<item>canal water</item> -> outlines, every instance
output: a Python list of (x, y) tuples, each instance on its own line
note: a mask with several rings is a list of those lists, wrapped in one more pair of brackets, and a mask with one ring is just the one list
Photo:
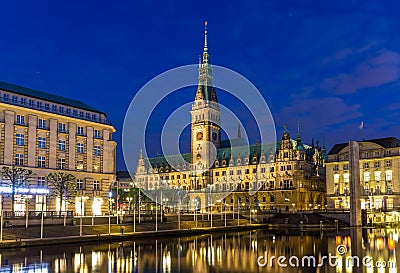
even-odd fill
[[(248, 273), (257, 272), (297, 272), (340, 272), (393, 273), (398, 272), (397, 263), (400, 250), (398, 244), (399, 230), (395, 229), (348, 230), (325, 232), (318, 231), (305, 233), (283, 230), (257, 230), (245, 232), (217, 233), (191, 237), (152, 239), (150, 238), (114, 243), (51, 246), (39, 248), (33, 248), (6, 250), (0, 251), (0, 272), (54, 272), (58, 273), (69, 272), (120, 272), (165, 273), (218, 272), (225, 273), (244, 272)], [(355, 257), (359, 258), (358, 265)]]

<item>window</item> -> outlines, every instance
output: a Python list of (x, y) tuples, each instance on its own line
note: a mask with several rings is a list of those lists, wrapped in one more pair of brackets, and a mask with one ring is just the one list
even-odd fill
[(379, 171), (375, 171), (374, 173), (374, 177), (377, 182), (379, 182), (381, 179), (381, 172)]
[(84, 118), (84, 112), (82, 111), (79, 112), (79, 117), (82, 118)]
[(97, 115), (96, 114), (92, 114), (92, 120), (95, 121), (97, 120)]
[(21, 125), (25, 125), (25, 117), (21, 115), (17, 115), (16, 118), (16, 124)]
[(60, 114), (64, 114), (64, 107), (59, 106), (61, 107), (59, 107), (59, 112)]
[(261, 168), (261, 173), (265, 173), (266, 171), (265, 167)]
[(39, 119), (38, 122), (38, 128), (44, 129), (48, 128), (46, 126), (46, 120), (44, 119)]
[(369, 163), (367, 162), (364, 163), (364, 167), (365, 169), (369, 168)]
[(386, 170), (385, 174), (386, 178), (386, 181), (392, 181), (392, 170)]
[(84, 153), (84, 147), (83, 143), (77, 143), (77, 153)]
[(44, 177), (38, 177), (37, 180), (37, 186), (41, 188), (44, 188), (46, 185), (46, 178)]
[(339, 165), (335, 165), (333, 169), (333, 171), (338, 171), (339, 169)]
[(346, 174), (343, 174), (344, 181), (345, 183), (349, 183), (349, 177), (350, 177), (349, 173), (344, 173)]
[(64, 140), (58, 140), (58, 147), (59, 151), (65, 151), (66, 147), (66, 141)]
[(9, 95), (7, 94), (3, 94), (3, 99), (4, 101), (8, 101), (9, 99)]
[(379, 157), (380, 156), (380, 152), (379, 151), (375, 151), (374, 155), (375, 157)]
[(57, 111), (57, 105), (52, 105), (52, 112), (56, 113)]
[(16, 145), (20, 145), (23, 146), (24, 144), (24, 134), (16, 134)]
[(79, 171), (83, 171), (84, 167), (84, 162), (80, 160), (78, 162), (77, 160), (76, 169)]
[(12, 101), (13, 103), (17, 103), (18, 101), (18, 97), (16, 96), (12, 96)]
[(100, 181), (96, 180), (94, 180), (93, 189), (96, 190), (100, 190), (101, 189), (100, 185)]
[(66, 131), (66, 124), (64, 123), (59, 123), (58, 126), (59, 132), (61, 132), (65, 133)]
[(368, 172), (364, 172), (364, 181), (366, 182), (370, 180), (370, 173)]
[(249, 174), (249, 169), (246, 169), (245, 172), (245, 174)]
[(73, 110), (73, 116), (77, 116), (77, 110)]
[(276, 181), (270, 181), (269, 185), (270, 183), (270, 189), (274, 189), (275, 187), (275, 183), (274, 182)]
[(380, 167), (380, 162), (374, 162), (374, 167), (376, 168)]
[(230, 170), (229, 173), (230, 175), (234, 175), (234, 171), (232, 170)]
[(81, 136), (85, 135), (84, 134), (84, 127), (78, 126), (77, 129), (77, 134)]
[(76, 187), (79, 191), (79, 189), (84, 189), (84, 185), (83, 180), (79, 179), (77, 179), (76, 182)]
[(66, 109), (66, 114), (69, 115), (71, 115), (71, 109), (69, 108)]
[(45, 156), (38, 156), (38, 167), (41, 168), (45, 168), (46, 166)]
[(241, 175), (241, 170), (237, 170), (237, 175)]
[(271, 203), (275, 202), (275, 199), (274, 195), (270, 195), (270, 201)]
[(270, 167), (270, 172), (274, 172), (274, 167)]
[(20, 102), (21, 104), (22, 105), (26, 105), (26, 98), (21, 98)]
[(348, 164), (344, 164), (346, 165), (343, 165), (343, 170), (348, 170), (349, 169), (349, 165)]
[(44, 104), (40, 101), (37, 101), (36, 106), (37, 104), (36, 108), (41, 109), (42, 109), (43, 105)]
[(222, 171), (222, 176), (225, 176), (226, 175), (226, 171)]
[(38, 148), (44, 148), (42, 149), (46, 148), (46, 138), (42, 137), (38, 137)]
[(96, 145), (93, 147), (94, 151), (94, 155), (96, 156), (100, 156), (101, 155), (100, 146), (98, 145)]
[(59, 169), (63, 169), (61, 170), (65, 169), (66, 163), (65, 158), (59, 158), (57, 162), (57, 168)]
[(34, 105), (35, 101), (31, 99), (29, 99), (28, 104), (29, 102), (29, 107), (34, 107)]
[(100, 130), (94, 130), (94, 138), (101, 138)]
[(386, 160), (386, 167), (390, 167), (391, 165), (391, 161), (390, 160)]
[(285, 166), (281, 166), (280, 170), (283, 171), (285, 171)]
[(49, 111), (50, 107), (49, 103), (45, 103), (45, 108), (44, 106), (45, 110)]
[(24, 164), (24, 154), (16, 154), (15, 159), (15, 165), (19, 166), (23, 166)]
[(339, 183), (339, 179), (340, 175), (338, 174), (334, 174), (334, 182), (335, 184)]

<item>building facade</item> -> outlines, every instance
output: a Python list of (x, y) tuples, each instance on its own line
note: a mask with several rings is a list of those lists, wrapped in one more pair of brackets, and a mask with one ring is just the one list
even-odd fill
[[(360, 191), (361, 201), (361, 209), (391, 210), (400, 206), (400, 182), (399, 178), (400, 164), (400, 140), (393, 137), (373, 139), (359, 142), (360, 170), (360, 180), (361, 187)], [(348, 143), (335, 144), (328, 154), (328, 161), (326, 167), (326, 173), (328, 208), (345, 209), (350, 209), (350, 197), (349, 148)]]
[[(116, 143), (112, 138), (115, 128), (107, 122), (105, 114), (81, 102), (15, 85), (0, 81), (0, 168), (7, 166), (16, 166), (31, 170), (34, 175), (28, 191), (24, 189), (25, 194), (21, 194), (23, 189), (17, 189), (14, 211), (26, 211), (28, 205), (30, 210), (45, 210), (60, 211), (60, 206), (56, 197), (52, 197), (52, 189), (47, 187), (45, 177), (51, 172), (63, 172), (73, 174), (76, 178), (77, 193), (76, 200), (72, 200), (74, 204), (66, 202), (63, 203), (63, 210), (73, 210), (79, 215), (100, 215), (108, 212), (108, 192), (111, 184), (115, 179)], [(1, 187), (3, 209), (11, 210), (11, 200), (8, 196), (9, 190), (5, 186)]]
[[(199, 65), (198, 85), (191, 111), (191, 152), (187, 154), (166, 157), (144, 158), (141, 151), (136, 171), (135, 184), (148, 192), (164, 190), (164, 198), (170, 189), (185, 191), (184, 197), (180, 192), (180, 203), (186, 210), (207, 210), (211, 208), (215, 210), (266, 210), (270, 209), (291, 210), (299, 210), (322, 209), (325, 205), (325, 149), (316, 145), (307, 145), (303, 143), (299, 131), (296, 139), (291, 139), (289, 131), (285, 130), (279, 143), (247, 145), (245, 141), (241, 136), (239, 126), (237, 139), (221, 141), (220, 128), (220, 112), (216, 90), (213, 86), (212, 67), (209, 61), (209, 56), (207, 44), (207, 30), (206, 28), (204, 46), (201, 63)], [(169, 195), (166, 201), (176, 205), (176, 193)]]

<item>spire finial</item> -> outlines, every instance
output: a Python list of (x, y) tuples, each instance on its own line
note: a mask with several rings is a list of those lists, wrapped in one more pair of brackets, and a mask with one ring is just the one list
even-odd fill
[(237, 138), (241, 138), (241, 131), (240, 122), (238, 122), (238, 129)]
[(209, 22), (205, 21), (204, 26), (204, 52), (208, 51), (207, 42), (207, 27), (208, 23)]

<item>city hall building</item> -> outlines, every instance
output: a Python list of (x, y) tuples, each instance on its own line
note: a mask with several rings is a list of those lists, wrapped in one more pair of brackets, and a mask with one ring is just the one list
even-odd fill
[[(49, 173), (60, 172), (70, 173), (76, 177), (77, 196), (71, 203), (62, 202), (62, 210), (72, 210), (79, 215), (100, 215), (108, 212), (108, 194), (111, 182), (115, 181), (116, 143), (112, 138), (115, 129), (107, 120), (106, 114), (79, 101), (74, 100), (0, 81), (0, 168), (15, 166), (31, 170), (34, 178), (29, 182), (31, 186), (17, 189), (14, 204), (14, 211), (23, 212), (27, 210), (27, 203), (30, 211), (56, 211), (60, 211), (59, 199), (53, 196), (53, 189), (48, 187), (46, 183), (46, 177)], [(0, 192), (3, 210), (11, 210), (10, 186), (4, 178), (0, 176), (1, 182)]]
[[(373, 139), (359, 142), (359, 154), (360, 160), (359, 164), (360, 172), (360, 183), (361, 209), (367, 209), (389, 210), (400, 207), (400, 185), (399, 181), (400, 169), (400, 140), (393, 137)], [(350, 187), (349, 158), (349, 147), (348, 143), (341, 143), (333, 146), (328, 155), (328, 161), (326, 165), (326, 175), (328, 208), (345, 209), (350, 209)]]
[[(296, 139), (291, 139), (289, 131), (285, 130), (278, 144), (257, 143), (253, 145), (246, 145), (245, 141), (241, 136), (239, 126), (237, 139), (229, 140), (221, 140), (220, 113), (216, 90), (213, 86), (212, 79), (212, 67), (209, 61), (209, 56), (207, 44), (207, 30), (205, 30), (205, 38), (204, 49), (198, 71), (198, 77), (199, 81), (191, 112), (191, 153), (175, 156), (168, 156), (168, 162), (164, 156), (158, 156), (154, 158), (145, 158), (141, 152), (138, 162), (135, 179), (136, 186), (145, 190), (151, 195), (151, 191), (158, 192), (163, 189), (164, 194), (163, 200), (158, 199), (168, 207), (168, 203), (177, 204), (176, 195), (167, 197), (169, 189), (181, 190), (187, 192), (179, 202), (184, 210), (219, 210), (223, 209), (234, 210), (259, 210), (278, 209), (288, 211), (321, 209), (325, 207), (325, 148), (313, 144), (309, 145), (303, 144), (299, 130)], [(216, 147), (216, 156), (212, 154)]]

